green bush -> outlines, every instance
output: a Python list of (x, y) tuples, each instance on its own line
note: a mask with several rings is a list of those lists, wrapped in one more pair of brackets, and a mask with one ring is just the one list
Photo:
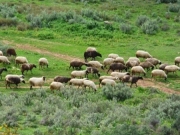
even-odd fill
[(157, 0), (158, 3), (175, 3), (179, 0)]
[(0, 18), (0, 26), (16, 26), (18, 23), (17, 18)]
[(123, 23), (123, 24), (120, 25), (120, 29), (123, 33), (127, 34), (131, 34), (133, 31), (133, 27), (131, 25)]
[(138, 26), (142, 26), (145, 22), (149, 20), (149, 19), (150, 18), (145, 15), (140, 15), (136, 21), (136, 25)]
[(152, 35), (156, 34), (159, 28), (158, 24), (156, 20), (149, 20), (145, 22), (141, 27), (141, 28), (143, 32), (143, 33), (147, 34)]
[(180, 5), (174, 4), (170, 4), (168, 7), (168, 11), (170, 12), (174, 12), (178, 13), (180, 10)]
[(0, 4), (0, 15), (5, 18), (10, 18), (15, 17), (15, 15), (17, 11), (16, 12), (16, 7), (14, 6), (10, 6), (7, 4)]

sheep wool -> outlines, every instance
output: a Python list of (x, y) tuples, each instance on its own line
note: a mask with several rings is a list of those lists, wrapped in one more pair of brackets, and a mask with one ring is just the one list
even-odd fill
[(62, 90), (60, 89), (64, 88), (64, 84), (60, 82), (52, 82), (50, 85), (50, 89), (51, 91), (56, 90)]
[(10, 62), (6, 56), (0, 56), (0, 63), (9, 64), (10, 64)]
[(38, 87), (42, 88), (42, 84), (43, 85), (45, 81), (45, 77), (43, 76), (41, 77), (32, 77), (29, 79), (30, 89), (32, 89), (32, 86), (40, 86)]
[(83, 84), (86, 89), (86, 86), (90, 88), (89, 89), (91, 88), (96, 91), (97, 91), (97, 88), (94, 82), (90, 80), (85, 80), (84, 79)]
[(151, 76), (152, 78), (156, 77), (160, 77), (165, 79), (166, 80), (167, 79), (167, 75), (166, 75), (165, 71), (159, 69), (155, 69), (151, 72)]

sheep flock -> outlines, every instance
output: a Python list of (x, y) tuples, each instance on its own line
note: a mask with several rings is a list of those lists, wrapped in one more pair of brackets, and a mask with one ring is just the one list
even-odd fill
[[(47, 72), (49, 67), (52, 63), (49, 63), (47, 58), (40, 58), (35, 64), (29, 63), (29, 59), (24, 56), (19, 56), (13, 48), (7, 51), (7, 56), (4, 56), (2, 51), (0, 49), (0, 63), (2, 67), (0, 67), (0, 73), (2, 81), (4, 76), (6, 89), (11, 88), (11, 84), (15, 84), (18, 89), (20, 83), (28, 83), (30, 90), (36, 88), (44, 88), (45, 82), (48, 84), (48, 89), (52, 91), (56, 90), (60, 90), (69, 87), (74, 87), (84, 89), (87, 87), (92, 90), (96, 91), (100, 88), (106, 86), (104, 85), (109, 85), (113, 87), (117, 84), (120, 83), (124, 84), (124, 82), (130, 83), (130, 87), (132, 87), (132, 84), (135, 83), (136, 88), (138, 80), (144, 81), (144, 78), (150, 78), (153, 82), (161, 79), (167, 81), (169, 75), (177, 76), (177, 73), (180, 69), (179, 65), (180, 61), (180, 56), (174, 57), (174, 64), (162, 63), (159, 59), (152, 56), (149, 52), (142, 50), (137, 50), (134, 55), (129, 57), (126, 62), (124, 57), (114, 53), (110, 53), (106, 56), (99, 53), (95, 47), (88, 47), (82, 54), (82, 58), (84, 54), (84, 61), (79, 60), (73, 60), (69, 62), (69, 67), (66, 67), (66, 72), (69, 72), (69, 76), (60, 76), (57, 74), (53, 79), (53, 81), (45, 75), (38, 76), (31, 71), (34, 70), (43, 70)], [(11, 65), (9, 64), (14, 64), (19, 71), (19, 74), (9, 74), (6, 66)], [(25, 78), (26, 75), (28, 70), (32, 72), (27, 74), (29, 74), (32, 76), (29, 78)], [(100, 56), (101, 61), (97, 60), (96, 56)], [(36, 69), (36, 65), (39, 65), (39, 68)], [(9, 57), (14, 57), (14, 61)], [(24, 84), (21, 84), (23, 88)], [(88, 51), (88, 56), (86, 55)], [(101, 57), (106, 57), (104, 59)]]

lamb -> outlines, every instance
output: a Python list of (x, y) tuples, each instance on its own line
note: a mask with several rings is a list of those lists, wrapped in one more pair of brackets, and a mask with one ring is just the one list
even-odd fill
[(35, 66), (37, 65), (33, 64), (25, 63), (21, 65), (21, 71), (24, 76), (24, 72), (26, 69), (27, 73), (26, 71), (27, 74), (28, 70), (30, 70), (32, 75), (32, 69), (37, 67)]
[(145, 70), (146, 68), (148, 72), (149, 71), (151, 67), (152, 71), (154, 69), (154, 65), (151, 63), (147, 61), (143, 62), (142, 62), (138, 65), (144, 68)]
[(89, 52), (84, 52), (84, 58), (86, 63), (88, 58), (92, 58), (92, 60), (96, 60), (95, 59), (97, 56), (102, 57), (102, 54), (96, 51), (87, 51)]
[(105, 69), (107, 65), (111, 65), (114, 61), (116, 59), (110, 58), (105, 58), (103, 61), (104, 67)]
[(180, 70), (180, 66), (179, 68), (177, 65), (167, 65), (164, 70), (166, 73), (167, 75), (169, 72), (173, 72), (173, 73), (177, 71), (178, 70)]
[(51, 91), (56, 90), (60, 90), (64, 88), (64, 84), (60, 82), (52, 82), (50, 85), (50, 89)]
[(86, 90), (86, 87), (89, 87), (89, 90), (91, 88), (95, 91), (97, 91), (97, 88), (94, 82), (90, 80), (83, 80), (83, 84)]
[(80, 79), (74, 78), (69, 81), (69, 85), (79, 86), (78, 87), (79, 89), (80, 85), (82, 88), (83, 84), (83, 81), (88, 79), (86, 78)]
[(119, 63), (121, 63), (125, 65), (125, 61), (123, 57), (116, 57), (114, 61), (114, 62)]
[(98, 50), (94, 47), (88, 47), (86, 50), (86, 52), (92, 51), (96, 51)]
[(100, 76), (99, 79), (99, 88), (100, 86), (100, 85), (103, 79), (109, 79), (114, 80), (118, 80), (118, 77), (110, 76)]
[(161, 64), (159, 67), (159, 69), (164, 70), (167, 65), (170, 65), (168, 64), (164, 63), (166, 64)]
[(6, 52), (7, 54), (7, 56), (11, 56), (11, 55), (16, 57), (17, 56), (16, 52), (14, 48), (8, 48)]
[(116, 82), (114, 80), (110, 79), (104, 79), (101, 81), (101, 85), (111, 85), (112, 87), (116, 85)]
[(76, 68), (81, 69), (82, 69), (82, 66), (87, 64), (85, 62), (77, 61), (74, 60), (70, 62), (69, 70), (72, 66), (73, 70), (74, 68), (78, 69)]
[(44, 84), (45, 80), (46, 77), (42, 76), (43, 77), (32, 77), (29, 79), (30, 89), (31, 91), (32, 87), (33, 86), (40, 86), (41, 89), (43, 84)]
[(79, 78), (87, 77), (88, 71), (87, 70), (83, 70), (79, 71), (75, 70), (76, 71), (72, 71), (71, 74), (71, 78), (72, 78), (81, 77)]
[(94, 76), (98, 75), (96, 76), (100, 77), (100, 74), (98, 69), (96, 68), (91, 67), (87, 67), (86, 69), (88, 72), (87, 77), (88, 79), (88, 74), (90, 73), (94, 74), (92, 75)]
[(165, 71), (158, 69), (154, 69), (151, 73), (151, 78), (158, 77), (164, 78), (166, 81), (167, 77), (167, 73), (166, 75)]
[(15, 58), (15, 62), (16, 66), (20, 64), (28, 63), (28, 61), (26, 57), (22, 56), (18, 56)]
[(2, 80), (2, 73), (3, 71), (7, 71), (7, 68), (3, 67), (4, 68), (0, 68), (0, 74)]
[(10, 62), (6, 56), (0, 56), (0, 63), (6, 64), (10, 64)]
[(45, 65), (48, 69), (48, 64), (49, 64), (47, 59), (45, 58), (40, 58), (38, 62), (39, 64), (39, 70), (41, 68), (42, 69)]
[(109, 55), (108, 53), (108, 58), (112, 58), (115, 59), (120, 56), (118, 54), (110, 53)]
[(135, 66), (131, 68), (131, 71), (132, 75), (136, 75), (134, 74), (139, 73), (140, 76), (140, 72), (141, 73), (145, 74), (143, 75), (146, 76), (146, 73), (144, 69), (142, 68), (144, 67), (139, 66)]
[(127, 67), (121, 63), (112, 63), (109, 68), (107, 72), (107, 75), (109, 71), (112, 70), (112, 71), (119, 70), (119, 72), (123, 70), (127, 71)]
[(0, 52), (0, 56), (3, 56), (3, 52), (1, 50)]
[(174, 63), (176, 63), (174, 64), (179, 66), (180, 62), (180, 56), (176, 57), (175, 57)]
[(89, 61), (87, 64), (87, 66), (91, 67), (104, 69), (104, 66), (98, 61)]
[(148, 58), (144, 61), (147, 61), (151, 63), (156, 67), (156, 65), (161, 64), (161, 61), (156, 58)]
[(136, 57), (139, 58), (139, 57), (144, 58), (152, 58), (152, 57), (147, 51), (139, 50), (136, 52)]
[(55, 82), (68, 83), (71, 79), (72, 78), (60, 76), (56, 76), (54, 79)]
[(11, 89), (10, 83), (11, 84), (15, 84), (17, 89), (18, 85), (18, 84), (22, 82), (23, 83), (25, 83), (25, 80), (24, 79), (19, 77), (20, 76), (10, 76), (9, 74), (9, 76), (5, 78), (6, 90), (8, 85)]
[(130, 74), (129, 72), (111, 72), (111, 74), (110, 75), (114, 77), (118, 77), (120, 81), (121, 80), (122, 81), (123, 76), (127, 75), (131, 75)]
[(126, 75), (122, 78), (123, 85), (125, 81), (126, 82), (131, 82), (130, 88), (131, 86), (132, 88), (133, 83), (134, 85), (135, 83), (137, 88), (137, 84), (138, 80), (143, 80), (143, 77), (138, 76), (134, 76)]

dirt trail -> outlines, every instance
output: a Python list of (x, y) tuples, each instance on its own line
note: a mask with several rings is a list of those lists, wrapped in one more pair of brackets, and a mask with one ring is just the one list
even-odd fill
[[(64, 60), (69, 61), (69, 62), (74, 59), (79, 59), (83, 61), (84, 61), (84, 60), (80, 58), (74, 57), (67, 55), (55, 53), (53, 53), (47, 50), (37, 48), (28, 44), (22, 44), (24, 45), (15, 43), (5, 40), (3, 40), (3, 43), (8, 45), (9, 44), (16, 46), (14, 47), (21, 50), (29, 50), (33, 52), (36, 52), (40, 54), (45, 54), (51, 56), (55, 56), (53, 57), (58, 58)], [(166, 84), (160, 82), (152, 81), (151, 79), (147, 79), (145, 78), (144, 80), (138, 81), (137, 85), (145, 88), (148, 87), (153, 87), (158, 89), (168, 94), (180, 94), (180, 92), (176, 91), (172, 89), (168, 88), (168, 86), (166, 86)]]

